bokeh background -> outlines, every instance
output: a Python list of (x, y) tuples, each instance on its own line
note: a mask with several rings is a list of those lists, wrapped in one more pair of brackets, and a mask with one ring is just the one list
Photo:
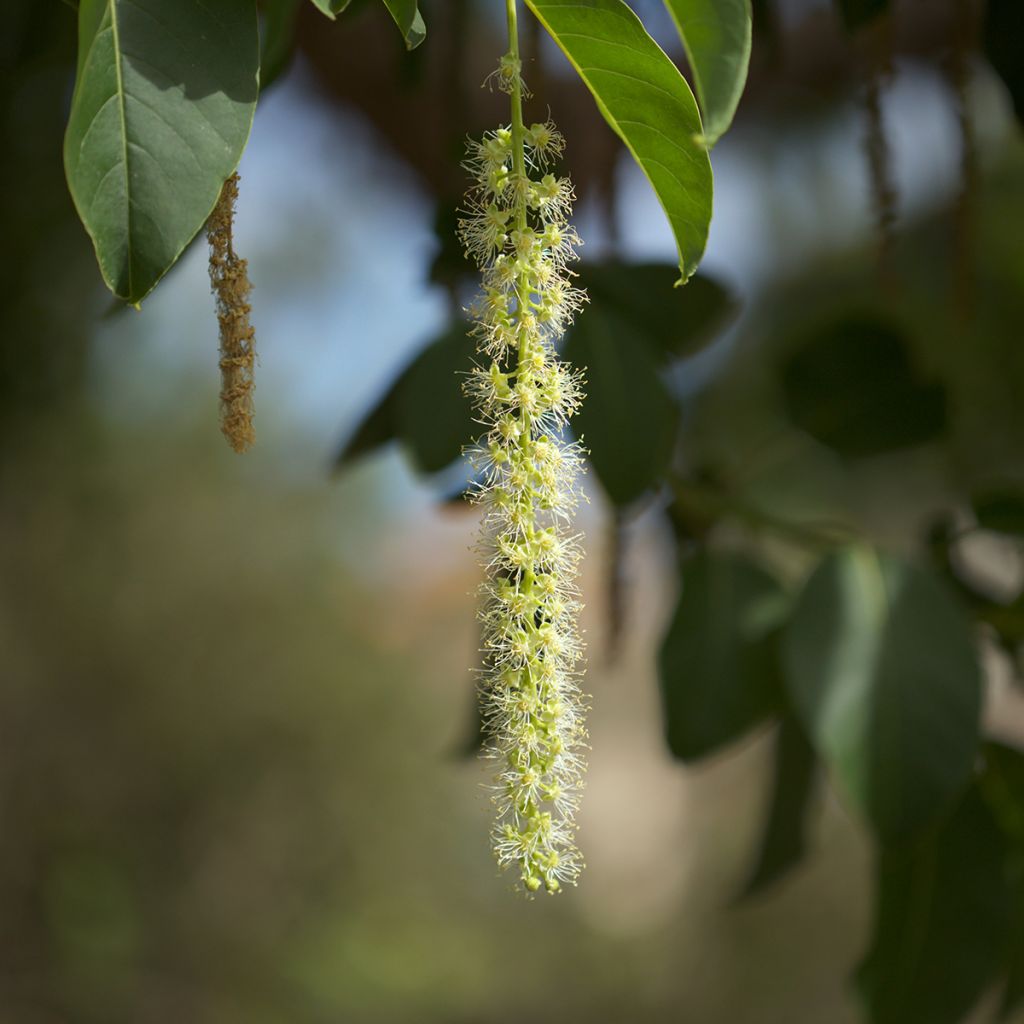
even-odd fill
[[(847, 981), (868, 936), (869, 845), (862, 829), (828, 791), (818, 796), (805, 864), (752, 899), (738, 902), (765, 818), (771, 733), (764, 728), (697, 765), (673, 761), (663, 738), (655, 661), (677, 590), (676, 540), (659, 496), (615, 512), (595, 480), (583, 515), (592, 760), (579, 837), (589, 865), (579, 888), (557, 899), (517, 900), (497, 875), (488, 849), (483, 770), (473, 758), (475, 513), (450, 500), (452, 474), (426, 479), (396, 443), (335, 468), (336, 455), (412, 357), (449, 326), (460, 296), (450, 234), (463, 137), (500, 120), (499, 99), (478, 87), (503, 46), (499, 4), (423, 0), (430, 37), (410, 56), (378, 4), (358, 3), (334, 25), (301, 9), (292, 61), (261, 102), (243, 165), (235, 244), (249, 262), (259, 354), (256, 450), (239, 459), (217, 433), (217, 338), (203, 245), (196, 245), (139, 311), (111, 306), (64, 185), (59, 152), (74, 67), (75, 13), (55, 0), (11, 0), (0, 45), (0, 198), (4, 227), (0, 297), (0, 1020), (14, 1024), (315, 1024), (323, 1022), (689, 1021), (702, 1024), (842, 1024), (860, 1019)], [(735, 128), (715, 150), (716, 210), (704, 270), (732, 295), (733, 310), (711, 345), (673, 370), (671, 387), (683, 400), (685, 459), (728, 479), (757, 523), (850, 521), (895, 549), (918, 548), (936, 516), (980, 482), (1021, 477), (1024, 434), (1024, 150), (1007, 87), (973, 49), (980, 7), (936, 0), (898, 2), (889, 30), (847, 33), (829, 1), (758, 3), (754, 66)], [(942, 434), (850, 462), (788, 421), (779, 396), (785, 355), (809, 329), (884, 315), (898, 319), (915, 365), (945, 388)], [(675, 248), (655, 198), (556, 52), (531, 37), (529, 81), (566, 133), (587, 257), (672, 263)], [(1012, 657), (990, 644), (988, 727), (1007, 740), (1021, 735)], [(973, 557), (982, 586), (1009, 602), (1024, 580), (1019, 550), (983, 536)], [(634, 4), (676, 56), (659, 3)], [(879, 228), (879, 181), (892, 191), (893, 226)], [(771, 556), (798, 577), (807, 556), (779, 548)], [(871, 168), (880, 123), (887, 154)]]

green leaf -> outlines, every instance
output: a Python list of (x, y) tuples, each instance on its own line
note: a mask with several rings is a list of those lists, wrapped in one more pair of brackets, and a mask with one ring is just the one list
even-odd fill
[(854, 31), (884, 13), (889, 8), (889, 0), (837, 0), (842, 19), (848, 31)]
[[(858, 973), (858, 984), (871, 1024), (959, 1024), (994, 978), (1001, 960), (1009, 926), (1009, 895), (1005, 872), (1006, 843), (994, 819), (975, 787), (970, 789), (947, 821), (923, 842), (908, 849), (884, 851), (878, 862), (874, 929), (869, 951)], [(936, 748), (935, 757), (941, 759), (943, 751)]]
[(179, 0), (173, 4), (151, 0), (82, 0), (79, 12), (79, 49), (76, 81), (64, 146), (67, 179), (79, 216), (93, 240), (103, 277), (116, 296), (137, 304), (172, 265), (207, 220), (225, 180), (236, 168), (249, 134), (257, 97), (259, 49), (255, 0)]
[(817, 759), (813, 748), (795, 717), (787, 714), (781, 721), (775, 744), (772, 793), (768, 815), (756, 863), (741, 895), (743, 899), (758, 894), (780, 880), (800, 863), (806, 851), (808, 819), (818, 778)]
[(704, 253), (711, 217), (713, 184), (709, 155), (700, 140), (704, 132), (694, 98), (683, 76), (645, 30), (639, 19), (622, 0), (526, 0), (527, 4), (565, 54), (593, 96), (602, 115), (625, 144), (649, 180), (668, 217), (678, 248), (680, 270), (683, 282), (691, 277)]
[(365, 456), (378, 451), (384, 446), (397, 439), (395, 389), (393, 385), (367, 413), (357, 426), (351, 437), (341, 448), (335, 458), (334, 467), (337, 471), (343, 469)]
[(428, 473), (440, 471), (460, 457), (463, 447), (472, 440), (475, 415), (472, 401), (463, 394), (462, 384), (473, 363), (474, 341), (467, 333), (467, 325), (459, 321), (416, 358), (396, 386), (396, 425), (399, 438), (407, 447), (421, 471)]
[[(415, 49), (426, 37), (426, 27), (415, 0), (383, 0), (384, 3), (403, 36), (407, 49)], [(333, 19), (348, 7), (352, 0), (312, 0), (315, 6), (324, 14)]]
[(432, 473), (444, 469), (461, 456), (463, 446), (472, 440), (474, 413), (471, 401), (462, 392), (461, 383), (472, 364), (474, 342), (467, 334), (468, 326), (460, 320), (417, 355), (360, 423), (351, 439), (343, 446), (335, 461), (336, 468), (340, 468), (396, 439), (401, 440), (421, 472)]
[(660, 377), (658, 367), (645, 345), (634, 343), (635, 332), (630, 323), (598, 309), (589, 309), (580, 318), (566, 344), (565, 357), (587, 373), (587, 396), (573, 422), (573, 429), (590, 450), (590, 462), (611, 501), (618, 506), (628, 505), (659, 483), (668, 469), (676, 439), (679, 411)]
[(730, 126), (745, 86), (752, 45), (752, 13), (750, 0), (664, 0), (682, 39), (694, 78), (702, 115), (706, 145), (712, 146)]
[(1024, 536), (1024, 492), (1007, 488), (987, 490), (975, 496), (972, 501), (973, 510), (979, 527), (984, 529), (1006, 534)]
[(941, 385), (921, 380), (911, 364), (908, 341), (899, 327), (871, 315), (860, 314), (843, 317), (809, 333), (783, 367), (782, 382), (787, 411), (794, 424), (839, 454), (851, 458), (867, 457), (918, 445), (938, 438), (946, 428), (946, 394)]
[(660, 364), (694, 355), (715, 340), (718, 331), (735, 313), (736, 305), (733, 296), (718, 282), (704, 275), (694, 276), (685, 289), (672, 289), (677, 270), (670, 264), (632, 264), (611, 261), (600, 263), (585, 263), (580, 267), (578, 284), (586, 290), (590, 301), (584, 317), (596, 309), (604, 315), (613, 314), (631, 326), (630, 334), (647, 347)]
[(767, 572), (740, 554), (728, 552), (713, 553), (705, 549), (684, 564), (681, 575), (681, 590), (675, 614), (659, 654), (659, 671), (668, 746), (674, 755), (686, 761), (699, 759), (740, 737), (779, 707), (780, 686), (777, 653), (773, 632), (787, 612), (788, 602), (781, 585)]
[(884, 842), (900, 839), (936, 819), (967, 783), (977, 750), (981, 693), (980, 674), (971, 629), (958, 605), (931, 572), (866, 548), (848, 548), (828, 557), (809, 579), (784, 637), (784, 670), (791, 701), (818, 752)]
[(1024, 63), (1021, 59), (1021, 40), (1024, 36), (1024, 7), (1019, 0), (988, 0), (985, 7), (984, 48), (986, 57), (1008, 89), (1018, 122), (1024, 123)]
[(426, 35), (426, 27), (415, 0), (384, 0), (385, 4), (402, 35), (408, 49), (413, 49), (423, 42)]

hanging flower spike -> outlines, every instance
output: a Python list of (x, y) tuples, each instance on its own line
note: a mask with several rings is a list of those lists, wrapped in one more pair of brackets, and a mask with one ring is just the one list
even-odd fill
[(579, 445), (563, 441), (562, 431), (582, 400), (581, 376), (557, 358), (554, 345), (586, 297), (572, 285), (569, 267), (580, 239), (568, 223), (574, 193), (568, 179), (556, 177), (546, 169), (563, 151), (565, 141), (550, 122), (523, 127), (514, 7), (510, 1), (512, 52), (503, 58), (495, 80), (512, 98), (512, 123), (470, 144), (466, 166), (474, 178), (460, 226), (461, 243), (482, 271), (482, 290), (472, 310), (481, 361), (466, 384), (486, 431), (474, 452), (482, 483), (475, 497), (484, 510), (481, 542), (487, 573), (480, 616), (484, 629), (481, 699), (489, 744), (484, 754), (495, 763), (493, 847), (500, 866), (517, 868), (526, 892), (556, 892), (566, 883), (575, 883), (583, 866), (575, 841), (575, 816), (585, 763), (584, 703), (579, 683), (582, 648), (577, 629), (577, 568), (581, 553), (577, 537), (571, 534), (571, 517), (580, 497), (577, 482), (582, 456)]
[(251, 308), (249, 301), (251, 286), (247, 271), (247, 261), (236, 254), (233, 242), (233, 225), (239, 178), (236, 172), (226, 180), (217, 203), (207, 223), (207, 233), (209, 245), (209, 273), (216, 304), (219, 327), (221, 384), (221, 431), (234, 451), (242, 454), (254, 444), (253, 405), (255, 355), (255, 332), (250, 320)]

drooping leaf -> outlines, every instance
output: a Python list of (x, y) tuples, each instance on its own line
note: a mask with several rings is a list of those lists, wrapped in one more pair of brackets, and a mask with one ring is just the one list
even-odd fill
[(679, 411), (662, 381), (655, 361), (645, 345), (632, 342), (634, 331), (628, 322), (593, 308), (580, 317), (565, 347), (566, 358), (586, 372), (587, 396), (572, 426), (590, 451), (590, 461), (606, 493), (615, 505), (627, 506), (659, 482), (669, 465), (676, 437)]
[(669, 264), (633, 264), (612, 261), (600, 263), (584, 263), (580, 269), (578, 282), (587, 292), (590, 301), (584, 316), (590, 316), (593, 309), (612, 314), (631, 327), (631, 337), (646, 345), (660, 364), (694, 355), (713, 341), (718, 331), (735, 313), (736, 305), (734, 298), (721, 284), (704, 274), (696, 275), (684, 289), (672, 289), (677, 270)]
[(1016, 0), (987, 0), (985, 7), (984, 42), (985, 55), (1008, 89), (1018, 122), (1024, 123), (1024, 63), (1021, 59), (1021, 41), (1024, 36), (1024, 7)]
[(423, 42), (426, 36), (426, 27), (415, 0), (383, 0), (401, 33), (408, 49), (413, 49)]
[(775, 743), (772, 793), (766, 822), (756, 863), (742, 893), (743, 899), (755, 895), (777, 882), (797, 866), (803, 858), (807, 843), (808, 818), (818, 777), (817, 759), (813, 748), (795, 717), (787, 714), (781, 721)]
[(421, 351), (403, 371), (381, 398), (368, 412), (335, 459), (335, 466), (339, 469), (395, 440), (401, 441), (421, 472), (433, 473), (444, 469), (460, 457), (463, 446), (471, 441), (474, 427), (472, 402), (462, 394), (461, 384), (472, 364), (473, 341), (467, 334), (467, 325), (459, 320), (451, 328)]
[(659, 672), (667, 741), (672, 754), (686, 761), (696, 760), (737, 739), (779, 707), (780, 683), (777, 651), (774, 632), (788, 609), (788, 600), (780, 584), (764, 570), (740, 554), (703, 550), (683, 565), (679, 602), (659, 655)]
[(255, 0), (222, 0), (215, 5), (199, 0), (179, 0), (171, 5), (153, 0), (82, 0), (79, 10), (79, 49), (76, 81), (64, 145), (66, 175), (78, 213), (92, 239), (104, 279), (116, 296), (136, 304), (151, 290), (201, 228), (215, 204), (226, 178), (235, 170), (249, 133), (258, 92), (259, 46)]
[(1024, 536), (1024, 490), (1003, 489), (988, 490), (978, 494), (971, 500), (977, 523), (981, 528), (1001, 533)]
[[(382, 0), (402, 35), (408, 49), (415, 49), (426, 37), (426, 27), (418, 8), (417, 0)], [(324, 14), (333, 19), (348, 8), (351, 0), (312, 0), (315, 6)]]
[(970, 626), (958, 605), (931, 572), (863, 547), (844, 549), (825, 559), (807, 583), (783, 639), (785, 678), (791, 701), (818, 752), (883, 841), (899, 840), (932, 821), (951, 803), (968, 780), (977, 750), (980, 706), (980, 674)]
[(276, 81), (287, 68), (293, 54), (296, 16), (302, 0), (264, 0), (261, 9), (263, 13), (261, 30), (260, 88), (261, 96)]
[(351, 0), (312, 0), (312, 3), (323, 13), (333, 20), (348, 7)]
[(837, 0), (838, 5), (843, 22), (848, 31), (854, 31), (881, 15), (888, 9), (889, 0)]
[(1009, 894), (1005, 872), (1006, 841), (977, 789), (971, 787), (949, 818), (921, 842), (908, 848), (882, 852), (877, 868), (875, 919), (870, 949), (858, 973), (858, 984), (871, 1024), (959, 1024), (995, 977), (1000, 965), (1009, 927)]
[(672, 227), (678, 249), (682, 281), (691, 278), (705, 249), (711, 216), (713, 187), (710, 161), (701, 140), (703, 130), (694, 97), (683, 76), (646, 31), (638, 18), (623, 0), (525, 0), (528, 6), (564, 53), (594, 97), (601, 114), (626, 145), (652, 185)]
[(374, 453), (384, 446), (397, 439), (395, 389), (393, 385), (366, 414), (359, 423), (354, 432), (341, 448), (335, 458), (334, 469), (342, 470), (364, 456)]
[(471, 366), (475, 345), (463, 322), (457, 322), (454, 327), (424, 350), (403, 375), (396, 387), (396, 426), (398, 435), (412, 455), (420, 470), (427, 473), (440, 471), (460, 457), (463, 447), (472, 440), (474, 429), (479, 433), (483, 429), (475, 426), (472, 401), (463, 394), (462, 385)]
[(946, 396), (942, 385), (922, 380), (912, 367), (907, 341), (901, 330), (886, 321), (865, 315), (855, 315), (827, 324), (806, 337), (782, 369), (782, 383), (787, 410), (794, 424), (834, 451), (849, 458), (866, 457), (921, 444), (938, 438), (946, 428)]
[(681, 36), (694, 78), (703, 120), (705, 142), (710, 148), (730, 126), (745, 86), (752, 45), (752, 13), (750, 0), (664, 0)]

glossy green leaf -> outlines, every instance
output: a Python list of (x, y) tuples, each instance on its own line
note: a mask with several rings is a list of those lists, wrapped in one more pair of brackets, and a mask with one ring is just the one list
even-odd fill
[(385, 5), (402, 34), (408, 49), (413, 49), (423, 42), (426, 36), (426, 27), (415, 0), (384, 0)]
[(628, 505), (659, 483), (667, 470), (674, 449), (678, 423), (678, 409), (661, 378), (654, 358), (643, 344), (633, 343), (634, 331), (629, 322), (591, 308), (580, 317), (565, 347), (565, 356), (575, 366), (585, 370), (587, 396), (571, 426), (589, 450), (591, 464), (610, 500), (618, 506)]
[(827, 323), (800, 340), (797, 349), (782, 368), (782, 382), (786, 408), (794, 424), (834, 451), (849, 458), (867, 457), (926, 443), (940, 437), (946, 428), (946, 394), (941, 385), (922, 379), (912, 364), (907, 339), (900, 328), (875, 316), (858, 314)]
[(740, 554), (729, 552), (714, 553), (705, 549), (683, 565), (678, 606), (661, 648), (658, 665), (668, 747), (675, 756), (688, 761), (698, 759), (739, 738), (779, 707), (780, 686), (777, 650), (773, 633), (787, 612), (789, 602), (780, 584), (767, 572)]
[(93, 240), (104, 279), (117, 296), (136, 304), (151, 290), (201, 228), (217, 200), (224, 181), (236, 167), (249, 134), (258, 91), (259, 48), (255, 0), (221, 0), (215, 5), (199, 0), (160, 3), (156, 0), (82, 0), (79, 11), (79, 49), (76, 81), (64, 146), (67, 179), (79, 216)]
[(1024, 37), (1024, 7), (1019, 0), (988, 0), (985, 6), (984, 47), (986, 58), (1003, 81), (1010, 95), (1018, 122), (1024, 123), (1024, 62), (1021, 58), (1021, 41)]
[(783, 878), (801, 862), (806, 850), (809, 819), (819, 773), (816, 754), (803, 729), (794, 716), (787, 714), (782, 720), (776, 737), (773, 764), (773, 779), (769, 810), (756, 862), (742, 893), (743, 899), (758, 894)]
[(670, 264), (631, 264), (611, 261), (600, 263), (585, 263), (580, 267), (578, 284), (586, 290), (590, 301), (583, 317), (596, 310), (605, 315), (612, 314), (630, 326), (630, 337), (645, 345), (660, 363), (694, 355), (716, 339), (718, 331), (735, 315), (736, 304), (732, 295), (718, 282), (702, 274), (693, 277), (684, 289), (672, 289), (677, 271)]
[(884, 842), (903, 838), (938, 817), (967, 783), (977, 750), (981, 693), (980, 673), (970, 626), (958, 605), (931, 572), (866, 548), (849, 548), (828, 557), (808, 580), (783, 641), (785, 677), (791, 700), (817, 751)]
[(474, 413), (471, 401), (463, 395), (461, 386), (472, 363), (474, 342), (467, 334), (468, 326), (460, 321), (417, 355), (360, 423), (352, 437), (343, 447), (336, 458), (336, 467), (341, 468), (394, 440), (400, 440), (421, 472), (432, 473), (444, 469), (460, 457), (463, 447), (473, 440)]
[(676, 67), (652, 39), (631, 9), (621, 0), (526, 0), (527, 4), (569, 60), (594, 97), (600, 112), (625, 144), (649, 180), (668, 217), (677, 244), (682, 281), (691, 277), (704, 253), (711, 218), (713, 185), (711, 167), (706, 149), (700, 141), (703, 131), (694, 95)]
[(664, 0), (681, 36), (694, 78), (702, 115), (705, 143), (711, 147), (730, 126), (745, 86), (752, 45), (752, 13), (750, 0)]
[(889, 8), (889, 0), (837, 0), (840, 13), (845, 26), (850, 31), (854, 31), (883, 14)]
[[(426, 37), (426, 27), (417, 5), (417, 0), (382, 0), (402, 34), (408, 49), (415, 49)], [(311, 0), (322, 13), (333, 19), (348, 7), (352, 0)]]
[(1001, 962), (1009, 926), (1009, 892), (1005, 875), (1006, 842), (992, 815), (975, 788), (971, 788), (948, 819), (924, 841), (909, 848), (884, 852), (878, 861), (873, 935), (869, 951), (858, 973), (858, 984), (871, 1024), (959, 1024), (995, 978)]

